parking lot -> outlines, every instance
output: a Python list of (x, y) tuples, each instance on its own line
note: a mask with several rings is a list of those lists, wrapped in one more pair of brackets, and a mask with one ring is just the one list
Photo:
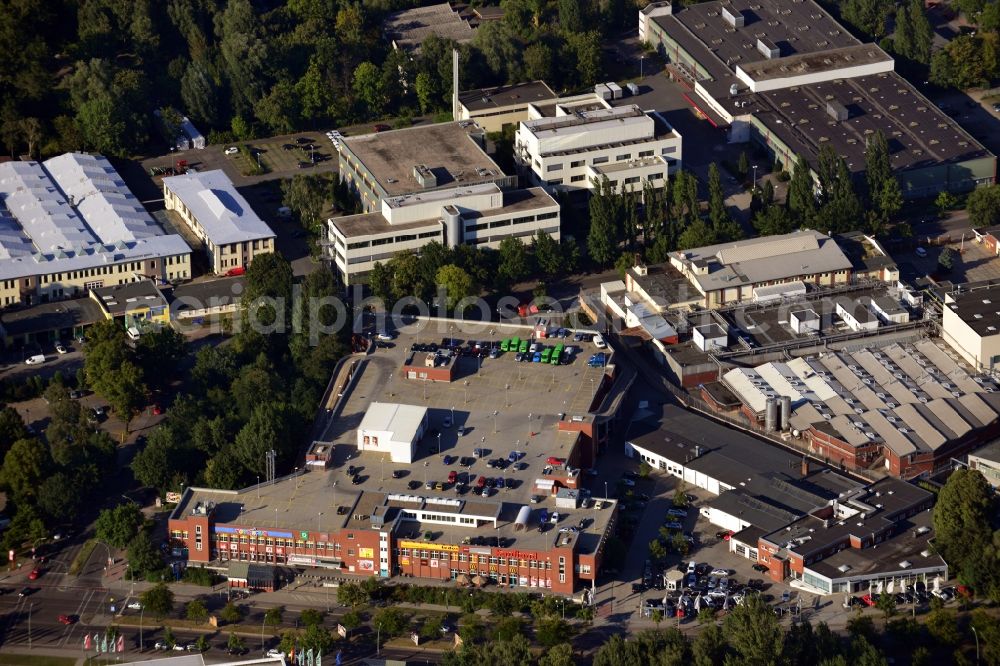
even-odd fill
[[(1000, 279), (1000, 258), (989, 252), (983, 244), (976, 242), (970, 231), (965, 241), (941, 246), (921, 245), (926, 256), (920, 256), (917, 249), (894, 253), (894, 258), (899, 264), (902, 278), (910, 281), (930, 275), (940, 280), (948, 280), (954, 283), (974, 282)], [(942, 271), (937, 261), (946, 246), (954, 251), (954, 266), (949, 272)]]
[[(489, 325), (493, 328), (462, 333), (453, 329), (420, 331), (418, 325), (403, 326), (389, 348), (379, 348), (367, 361), (338, 418), (333, 420), (322, 438), (335, 444), (334, 467), (357, 466), (365, 487), (393, 492), (413, 491), (429, 482), (445, 482), (445, 493), (454, 496), (454, 486), (464, 484), (473, 476), (509, 477), (502, 490), (504, 501), (529, 503), (532, 481), (543, 474), (548, 457), (568, 457), (576, 434), (557, 431), (557, 421), (587, 415), (606, 369), (588, 365), (589, 358), (599, 350), (591, 343), (568, 338), (538, 341), (551, 348), (560, 343), (576, 348), (567, 363), (556, 365), (515, 360), (515, 352), (499, 352), (496, 358), (462, 355), (452, 358), (454, 378), (450, 383), (419, 381), (399, 376), (406, 357), (421, 361), (430, 352), (413, 350), (414, 345), (441, 345), (443, 338), (484, 342), (499, 342), (505, 338), (530, 336), (530, 328)], [(371, 401), (424, 405), (429, 408), (429, 427), (412, 465), (396, 465), (374, 453), (356, 453), (356, 429)], [(513, 450), (522, 452), (517, 465), (502, 463), (492, 468), (486, 464), (495, 459), (507, 460)], [(456, 482), (446, 482), (451, 471), (456, 472)], [(458, 464), (464, 458), (467, 466)]]

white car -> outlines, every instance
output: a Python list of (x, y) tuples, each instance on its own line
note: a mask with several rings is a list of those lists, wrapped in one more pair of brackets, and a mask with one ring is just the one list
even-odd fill
[(127, 604), (127, 608), (133, 610), (141, 610), (142, 608), (142, 604), (138, 601), (133, 601)]
[(393, 340), (393, 335), (386, 331), (381, 331), (376, 334), (376, 339), (380, 341), (389, 341)]
[(271, 658), (275, 658), (282, 657), (283, 653), (279, 650), (275, 648), (270, 648), (267, 652), (265, 656)]
[(597, 348), (602, 349), (606, 347), (606, 343), (603, 338), (600, 334), (595, 334), (592, 341)]
[(225, 155), (233, 155), (238, 153), (238, 148), (235, 146), (231, 146), (227, 148), (226, 148), (224, 152)]
[(926, 257), (927, 255), (927, 251), (922, 247), (917, 247), (915, 250), (915, 254), (919, 257)]
[(36, 354), (29, 357), (25, 360), (25, 364), (30, 365), (35, 365), (43, 363), (45, 360), (45, 356), (40, 354)]
[(620, 480), (621, 484), (627, 487), (633, 487), (635, 486), (635, 482), (630, 479), (624, 478)]
[(712, 576), (725, 577), (729, 575), (729, 571), (726, 569), (715, 568), (710, 573)]
[(696, 574), (696, 563), (692, 561), (688, 563), (687, 570), (686, 574)]

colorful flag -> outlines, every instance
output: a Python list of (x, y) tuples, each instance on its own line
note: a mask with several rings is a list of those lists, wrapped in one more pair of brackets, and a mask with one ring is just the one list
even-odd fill
[(321, 650), (317, 649), (316, 657), (315, 666), (322, 666), (321, 660), (322, 658), (322, 654)]
[(88, 650), (91, 649), (92, 644), (91, 637), (88, 633), (84, 637), (84, 650)]
[(293, 646), (290, 651), (288, 657), (289, 662), (293, 664), (297, 663), (296, 662), (296, 651), (295, 646)]
[(100, 638), (99, 636), (96, 632), (93, 636), (93, 641), (94, 649), (98, 652), (100, 652)]
[(104, 653), (108, 653), (108, 647), (107, 640), (108, 638), (106, 634), (101, 637), (101, 645), (100, 652)]
[(124, 634), (118, 636), (117, 643), (117, 652), (125, 652)]
[(342, 666), (342, 650), (338, 650), (338, 651), (335, 656), (335, 666)]

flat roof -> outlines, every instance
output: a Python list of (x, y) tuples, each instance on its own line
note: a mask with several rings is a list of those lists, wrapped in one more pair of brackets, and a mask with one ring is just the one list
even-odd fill
[(437, 188), (493, 182), (505, 177), (502, 170), (480, 147), (471, 135), (482, 131), (473, 123), (460, 121), (419, 126), (343, 138), (342, 143), (367, 170), (389, 197), (426, 190), (417, 181), (413, 173), (415, 165), (426, 165), (437, 178)]
[[(443, 232), (440, 216), (411, 222), (390, 224), (380, 212), (375, 212), (331, 218), (330, 221), (344, 238), (435, 228)], [(559, 204), (544, 189), (535, 187), (503, 192), (503, 203), (502, 207), (480, 210), (473, 210), (463, 207), (459, 208), (462, 220), (471, 220), (487, 216), (492, 216), (550, 208)], [(448, 198), (449, 190), (435, 190), (428, 194), (440, 195), (442, 207), (450, 205)], [(454, 188), (452, 196), (460, 192), (460, 188)], [(424, 196), (422, 193), (412, 196)], [(496, 187), (492, 182), (489, 186)]]
[[(888, 140), (891, 166), (895, 171), (919, 168), (942, 162), (958, 162), (989, 156), (990, 152), (896, 72), (831, 81), (763, 93), (754, 96), (764, 103), (750, 102), (754, 114), (787, 145), (814, 164), (823, 143), (830, 143), (843, 158), (852, 172), (863, 171), (867, 136), (876, 131), (882, 131)], [(848, 120), (836, 122), (827, 114), (826, 105), (829, 100), (839, 101), (849, 112)]]
[(119, 316), (140, 308), (146, 308), (167, 307), (167, 302), (164, 296), (150, 280), (139, 280), (118, 285), (93, 289), (92, 294), (103, 306), (108, 313), (113, 316)]
[(855, 67), (884, 62), (892, 62), (892, 58), (875, 44), (854, 44), (817, 52), (797, 53), (784, 57), (763, 60), (741, 64), (740, 68), (755, 81), (763, 81), (798, 76), (850, 67)]
[(218, 169), (163, 178), (163, 185), (178, 197), (188, 209), (191, 215), (204, 230), (210, 241), (217, 246), (262, 239), (274, 238), (275, 234), (265, 222), (259, 217), (246, 200), (237, 190), (224, 171)]
[(185, 283), (175, 287), (166, 293), (173, 309), (175, 302), (179, 305), (184, 304), (186, 310), (195, 305), (206, 307), (225, 305), (239, 300), (240, 296), (245, 291), (245, 276), (235, 276), (233, 277), (223, 277)]
[(535, 104), (555, 101), (558, 96), (544, 81), (539, 80), (510, 85), (459, 92), (459, 102), (471, 112), (505, 108), (521, 104)]
[(1000, 335), (1000, 285), (964, 291), (954, 291), (949, 293), (950, 302), (946, 302), (944, 306), (953, 312), (977, 334), (982, 337)]
[(851, 261), (856, 271), (861, 270), (874, 270), (889, 267), (893, 267), (897, 264), (891, 257), (883, 253), (880, 248), (875, 248), (862, 232), (855, 231), (842, 234), (838, 234), (833, 237), (844, 253)]
[(968, 455), (979, 458), (995, 462), (1000, 462), (1000, 439), (973, 451)]
[(729, 288), (742, 284), (757, 284), (799, 276), (833, 272), (851, 268), (851, 263), (830, 236), (805, 228), (788, 234), (755, 238), (674, 252), (670, 255), (686, 263), (706, 262), (709, 271), (705, 274), (689, 271), (690, 279), (698, 283), (705, 292)]
[(401, 441), (414, 441), (427, 413), (427, 408), (420, 406), (394, 403), (372, 402), (369, 406), (357, 430), (387, 431), (392, 433), (393, 440)]
[(446, 2), (439, 4), (398, 11), (388, 16), (383, 25), (383, 30), (387, 37), (400, 48), (411, 51), (419, 52), (422, 42), (432, 34), (444, 39), (450, 39), (460, 43), (471, 41), (475, 31), (466, 20)]
[(34, 333), (39, 333), (88, 325), (103, 321), (105, 317), (99, 305), (88, 296), (80, 298), (40, 304), (30, 307), (15, 309), (5, 309), (0, 317), (0, 322), (7, 337)]

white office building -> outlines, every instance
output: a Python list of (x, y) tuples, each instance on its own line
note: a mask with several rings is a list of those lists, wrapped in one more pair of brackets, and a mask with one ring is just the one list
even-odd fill
[(638, 191), (646, 180), (661, 187), (670, 174), (681, 168), (681, 135), (655, 112), (643, 112), (636, 104), (620, 107), (576, 109), (569, 107), (557, 110), (557, 116), (535, 119), (521, 122), (515, 137), (515, 159), (532, 183), (556, 191), (591, 189), (605, 176), (614, 187), (631, 187)]
[(429, 242), (437, 241), (450, 247), (465, 244), (494, 248), (506, 237), (520, 237), (526, 243), (541, 229), (558, 241), (560, 234), (560, 208), (558, 203), (541, 188), (503, 191), (494, 183), (481, 183), (475, 185), (407, 194), (381, 199), (381, 211), (329, 219), (328, 240), (334, 264), (346, 284), (354, 284), (378, 262), (384, 263), (401, 251), (418, 251)]
[(222, 170), (214, 170), (163, 178), (165, 209), (175, 211), (196, 236), (204, 242), (212, 273), (219, 274), (247, 268), (256, 255), (274, 252), (275, 233), (253, 210)]

